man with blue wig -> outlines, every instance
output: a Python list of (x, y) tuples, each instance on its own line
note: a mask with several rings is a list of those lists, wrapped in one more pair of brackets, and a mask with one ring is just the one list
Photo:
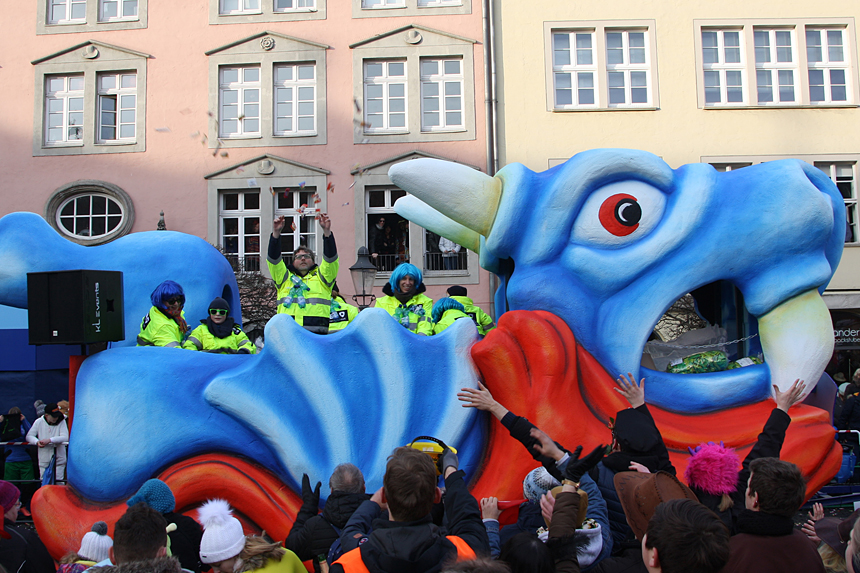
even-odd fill
[(284, 262), (281, 252), (280, 235), (287, 221), (283, 215), (276, 218), (273, 223), (273, 229), (268, 248), (267, 264), (272, 278), (277, 288), (278, 303), (277, 312), (290, 315), (304, 328), (318, 334), (328, 334), (332, 301), (332, 288), (338, 273), (339, 261), (335, 240), (331, 230), (331, 219), (322, 212), (319, 216), (319, 224), (323, 231), (323, 257), (319, 265), (315, 264), (313, 251), (305, 245), (297, 247), (294, 251), (292, 263), (288, 265)]
[(143, 318), (137, 341), (137, 346), (158, 346), (174, 348), (180, 348), (188, 330), (183, 311), (185, 296), (182, 287), (177, 283), (171, 280), (166, 280), (156, 287), (151, 296), (152, 308)]
[(388, 283), (384, 285), (383, 292), (386, 296), (376, 299), (374, 306), (384, 309), (391, 315), (403, 326), (415, 333), (428, 336), (433, 334), (432, 312), (433, 306), (433, 300), (424, 294), (426, 288), (422, 281), (422, 273), (417, 267), (409, 263), (402, 263), (393, 270)]

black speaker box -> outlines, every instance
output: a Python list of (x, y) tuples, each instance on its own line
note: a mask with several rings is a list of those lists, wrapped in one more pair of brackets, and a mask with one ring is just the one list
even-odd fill
[(122, 272), (98, 270), (71, 270), (27, 274), (28, 313), (29, 317), (29, 343), (33, 345), (46, 344), (88, 344), (100, 342), (119, 341), (124, 339), (123, 286)]

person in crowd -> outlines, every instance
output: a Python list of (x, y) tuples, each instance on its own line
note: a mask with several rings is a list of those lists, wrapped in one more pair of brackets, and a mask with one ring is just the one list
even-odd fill
[[(25, 445), (6, 446), (5, 451), (6, 457), (4, 473), (4, 480), (34, 480), (35, 476), (32, 460)], [(0, 416), (0, 441), (7, 442), (19, 442), (26, 441), (25, 437), (32, 426), (18, 407), (12, 407), (6, 416)]]
[(141, 502), (129, 507), (114, 527), (114, 543), (109, 552), (109, 559), (96, 564), (89, 572), (93, 573), (181, 573), (181, 568), (177, 559), (168, 556), (166, 522), (160, 512)]
[(91, 530), (84, 535), (79, 549), (64, 556), (61, 561), (56, 573), (80, 573), (109, 558), (110, 554), (110, 549), (113, 545), (113, 540), (107, 535), (108, 531), (107, 525), (103, 520), (94, 524)]
[(202, 569), (199, 557), (200, 544), (203, 532), (199, 524), (192, 518), (175, 512), (175, 498), (171, 489), (166, 483), (158, 479), (148, 479), (126, 503), (130, 507), (142, 502), (160, 513), (168, 525), (175, 524), (175, 528), (168, 532), (169, 542), (169, 554), (177, 558), (184, 570), (200, 573)]
[(735, 532), (737, 517), (743, 508), (750, 464), (755, 459), (766, 457), (778, 458), (791, 419), (788, 413), (789, 409), (804, 398), (805, 383), (798, 378), (789, 390), (781, 392), (775, 384), (773, 390), (776, 404), (756, 442), (741, 464), (733, 449), (725, 447), (723, 443), (700, 444), (695, 450), (690, 450), (692, 454), (685, 471), (684, 478), (701, 503), (719, 515), (731, 532)]
[(241, 325), (236, 323), (230, 315), (230, 307), (225, 299), (217, 297), (209, 305), (207, 318), (200, 320), (201, 324), (193, 330), (183, 344), (183, 348), (213, 353), (232, 354), (255, 354), (257, 349), (244, 332)]
[(180, 348), (188, 330), (183, 309), (185, 302), (185, 296), (181, 285), (171, 280), (166, 280), (156, 287), (151, 294), (152, 306), (148, 314), (143, 317), (137, 340), (137, 346), (159, 346), (173, 348)]
[[(410, 447), (398, 447), (389, 457), (381, 488), (355, 511), (343, 531), (341, 539), (345, 553), (331, 566), (330, 573), (365, 571), (373, 573), (391, 573), (407, 571), (414, 573), (438, 571), (441, 565), (450, 559), (464, 560), (489, 554), (488, 539), (477, 502), (468, 491), (464, 479), (465, 473), (458, 469), (458, 457), (447, 447), (438, 458), (438, 469), (444, 478), (446, 488), (444, 500), (448, 536), (433, 525), (430, 514), (432, 506), (442, 498), (442, 492), (437, 486), (437, 468), (428, 455)], [(384, 518), (382, 511), (387, 508), (388, 518)]]
[(838, 429), (843, 430), (860, 430), (860, 396), (857, 391), (851, 392), (850, 384), (846, 389), (844, 394), (845, 398), (841, 412), (836, 424)]
[(54, 561), (34, 530), (16, 525), (19, 511), (21, 507), (20, 492), (16, 486), (7, 481), (0, 481), (0, 504), (4, 512), (4, 526), (0, 541), (0, 566), (8, 572), (23, 573), (55, 573)]
[(339, 539), (341, 532), (356, 509), (370, 497), (365, 491), (364, 474), (352, 463), (344, 463), (337, 466), (330, 477), (329, 484), (331, 494), (326, 501), (323, 512), (319, 515), (319, 499), (321, 483), (317, 482), (315, 489), (311, 490), (309, 477), (304, 473), (302, 483), (302, 504), (293, 526), (284, 544), (286, 548), (294, 551), (303, 562), (313, 558), (315, 572), (319, 573), (321, 560), (331, 565), (328, 558), (333, 543)]
[(391, 315), (403, 326), (413, 332), (422, 335), (433, 335), (431, 318), (433, 305), (433, 300), (424, 294), (426, 290), (421, 271), (411, 263), (401, 263), (392, 272), (388, 283), (384, 285), (383, 290), (384, 296), (374, 301), (374, 306), (384, 309)]
[(336, 332), (342, 330), (359, 315), (359, 309), (353, 305), (347, 303), (341, 295), (336, 281), (332, 290), (332, 300), (330, 317), (329, 332)]
[(439, 245), (439, 249), (442, 254), (443, 265), (445, 270), (456, 270), (458, 267), (458, 255), (461, 249), (460, 245), (444, 237), (440, 237)]
[(447, 289), (448, 295), (459, 303), (463, 305), (465, 313), (470, 316), (475, 323), (480, 335), (484, 336), (495, 327), (493, 319), (479, 307), (475, 305), (472, 299), (468, 297), (468, 292), (465, 287), (458, 285), (453, 285)]
[(259, 571), (263, 573), (303, 573), (307, 571), (295, 553), (285, 549), (278, 543), (270, 543), (260, 536), (245, 536), (242, 525), (232, 514), (232, 510), (226, 500), (212, 499), (204, 503), (197, 512), (204, 529), (200, 547), (200, 559), (205, 564), (211, 566), (213, 573), (244, 573), (250, 571)]
[(383, 252), (378, 248), (386, 225), (386, 220), (384, 216), (379, 216), (375, 224), (371, 226), (368, 232), (368, 242), (367, 247), (374, 258)]
[(712, 511), (695, 501), (688, 499), (674, 499), (658, 504), (642, 539), (642, 554), (645, 566), (649, 573), (664, 572), (668, 573), (676, 572), (717, 573), (721, 571), (729, 559), (730, 536), (726, 527)]
[(287, 219), (282, 215), (273, 220), (273, 232), (269, 240), (267, 262), (270, 273), (277, 289), (278, 302), (277, 313), (292, 315), (298, 324), (310, 331), (319, 334), (327, 334), (329, 329), (329, 317), (331, 312), (332, 290), (339, 268), (339, 260), (334, 236), (331, 229), (331, 219), (322, 212), (318, 217), (320, 226), (323, 231), (323, 256), (319, 266), (315, 262), (315, 256), (312, 250), (304, 245), (295, 248), (292, 263), (288, 266), (284, 261), (281, 254), (280, 236)]
[(750, 475), (746, 492), (745, 509), (739, 515), (737, 521), (738, 533), (731, 538), (729, 561), (725, 570), (740, 573), (752, 572), (763, 573), (793, 571), (803, 571), (807, 573), (824, 573), (823, 563), (814, 545), (808, 542), (804, 534), (794, 528), (793, 517), (805, 500), (806, 484), (799, 468), (794, 464), (774, 458), (754, 459), (750, 464)]
[(860, 510), (855, 511), (845, 519), (831, 517), (825, 518), (822, 505), (816, 502), (809, 514), (811, 519), (803, 526), (802, 530), (810, 540), (817, 544), (825, 569), (829, 573), (843, 573), (847, 571), (846, 552), (854, 525), (860, 515)]
[(66, 456), (66, 445), (69, 440), (69, 431), (65, 418), (56, 403), (51, 403), (46, 406), (44, 415), (36, 420), (26, 435), (26, 441), (39, 447), (38, 458), (40, 473), (40, 479), (44, 477), (46, 471), (55, 453), (56, 453), (55, 471), (56, 480), (65, 480)]
[(851, 530), (850, 538), (847, 544), (845, 555), (846, 566), (848, 573), (860, 573), (860, 518), (854, 524)]
[(434, 303), (432, 309), (433, 334), (439, 334), (449, 327), (457, 320), (464, 318), (469, 319), (468, 315), (464, 312), (464, 308), (462, 304), (450, 297), (443, 297)]
[(34, 408), (36, 412), (36, 418), (40, 417), (45, 414), (44, 413), (45, 407), (45, 403), (41, 400), (36, 400), (34, 403)]

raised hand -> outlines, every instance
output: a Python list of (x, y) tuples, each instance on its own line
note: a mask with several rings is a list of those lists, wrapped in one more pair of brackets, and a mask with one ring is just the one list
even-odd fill
[(320, 213), (318, 217), (319, 223), (323, 231), (324, 236), (327, 237), (331, 235), (331, 221), (326, 213)]
[(302, 497), (303, 505), (307, 505), (318, 508), (320, 495), (321, 482), (318, 482), (313, 490), (311, 489), (309, 476), (305, 473), (302, 478)]
[(599, 445), (584, 458), (578, 460), (578, 451), (576, 457), (571, 454), (571, 460), (565, 469), (565, 478), (577, 483), (581, 480), (582, 476), (594, 467), (603, 459), (606, 449), (606, 445)]
[(806, 386), (803, 380), (796, 379), (794, 383), (789, 389), (784, 392), (780, 392), (779, 388), (773, 384), (774, 398), (778, 409), (782, 410), (787, 413), (789, 408), (801, 401)]
[(532, 428), (530, 432), (530, 436), (538, 441), (538, 443), (531, 446), (541, 454), (557, 461), (561, 460), (564, 455), (564, 453), (556, 444), (551, 437), (541, 430), (537, 428)]
[(493, 519), (498, 521), (501, 511), (498, 507), (498, 499), (495, 497), (489, 497), (487, 498), (481, 498), (480, 504), (482, 515), (482, 519)]
[(637, 384), (633, 375), (629, 372), (626, 379), (622, 374), (616, 381), (619, 387), (613, 389), (624, 397), (634, 409), (645, 403), (644, 394), (644, 378)]
[(500, 420), (509, 411), (495, 400), (490, 392), (480, 381), (477, 389), (473, 388), (461, 388), (461, 392), (457, 394), (459, 400), (463, 403), (463, 407), (471, 407), (490, 412)]

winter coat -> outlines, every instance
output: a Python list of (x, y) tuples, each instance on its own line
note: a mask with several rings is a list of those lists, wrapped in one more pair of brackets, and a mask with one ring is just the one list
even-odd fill
[(248, 354), (255, 354), (257, 349), (255, 345), (251, 343), (239, 324), (233, 324), (229, 334), (223, 338), (216, 336), (209, 327), (208, 323), (209, 319), (201, 320), (202, 324), (192, 331), (182, 346), (185, 349), (201, 351), (212, 353), (233, 354), (241, 353)]
[(414, 333), (428, 336), (433, 334), (432, 321), (432, 314), (433, 300), (423, 294), (427, 289), (422, 282), (417, 287), (416, 294), (403, 304), (395, 297), (390, 284), (386, 283), (383, 287), (383, 292), (386, 296), (376, 299), (374, 306), (382, 308), (396, 319), (398, 308), (408, 312), (408, 329)]
[[(152, 306), (148, 314), (143, 317), (141, 324), (140, 332), (137, 338), (137, 346), (158, 346), (174, 348), (180, 348), (183, 340), (184, 336), (177, 322), (166, 315), (156, 307)], [(182, 319), (186, 318), (183, 310), (181, 313)]]
[(453, 308), (444, 312), (440, 318), (439, 322), (433, 324), (433, 334), (439, 334), (452, 325), (456, 320), (469, 318), (469, 316), (461, 311)]
[(846, 399), (843, 405), (837, 424), (838, 430), (860, 430), (860, 398), (857, 394), (853, 394)]
[(472, 299), (466, 296), (450, 296), (455, 300), (463, 305), (466, 314), (470, 316), (475, 323), (480, 335), (483, 336), (495, 327), (494, 320), (479, 307), (475, 305)]
[(723, 569), (723, 573), (783, 573), (789, 571), (808, 573), (825, 573), (825, 568), (815, 546), (803, 533), (794, 528), (791, 518), (744, 510), (739, 515), (737, 526), (740, 533), (731, 537), (729, 561)]
[(179, 513), (170, 512), (162, 514), (168, 524), (176, 523), (177, 529), (169, 533), (171, 554), (178, 559), (183, 569), (198, 573), (203, 569), (199, 556), (200, 544), (203, 532), (199, 523), (192, 518)]
[(41, 541), (35, 531), (16, 525), (12, 521), (4, 519), (4, 532), (10, 538), (0, 540), (0, 564), (8, 573), (55, 573), (54, 561)]
[(354, 512), (364, 501), (368, 500), (370, 496), (365, 493), (349, 493), (336, 490), (326, 501), (322, 514), (317, 515), (317, 507), (303, 504), (284, 544), (286, 548), (296, 553), (302, 561), (313, 559), (315, 572), (319, 570), (318, 556), (323, 555), (327, 556), (330, 548), (334, 541), (339, 538), (339, 534), (332, 525), (342, 530)]

